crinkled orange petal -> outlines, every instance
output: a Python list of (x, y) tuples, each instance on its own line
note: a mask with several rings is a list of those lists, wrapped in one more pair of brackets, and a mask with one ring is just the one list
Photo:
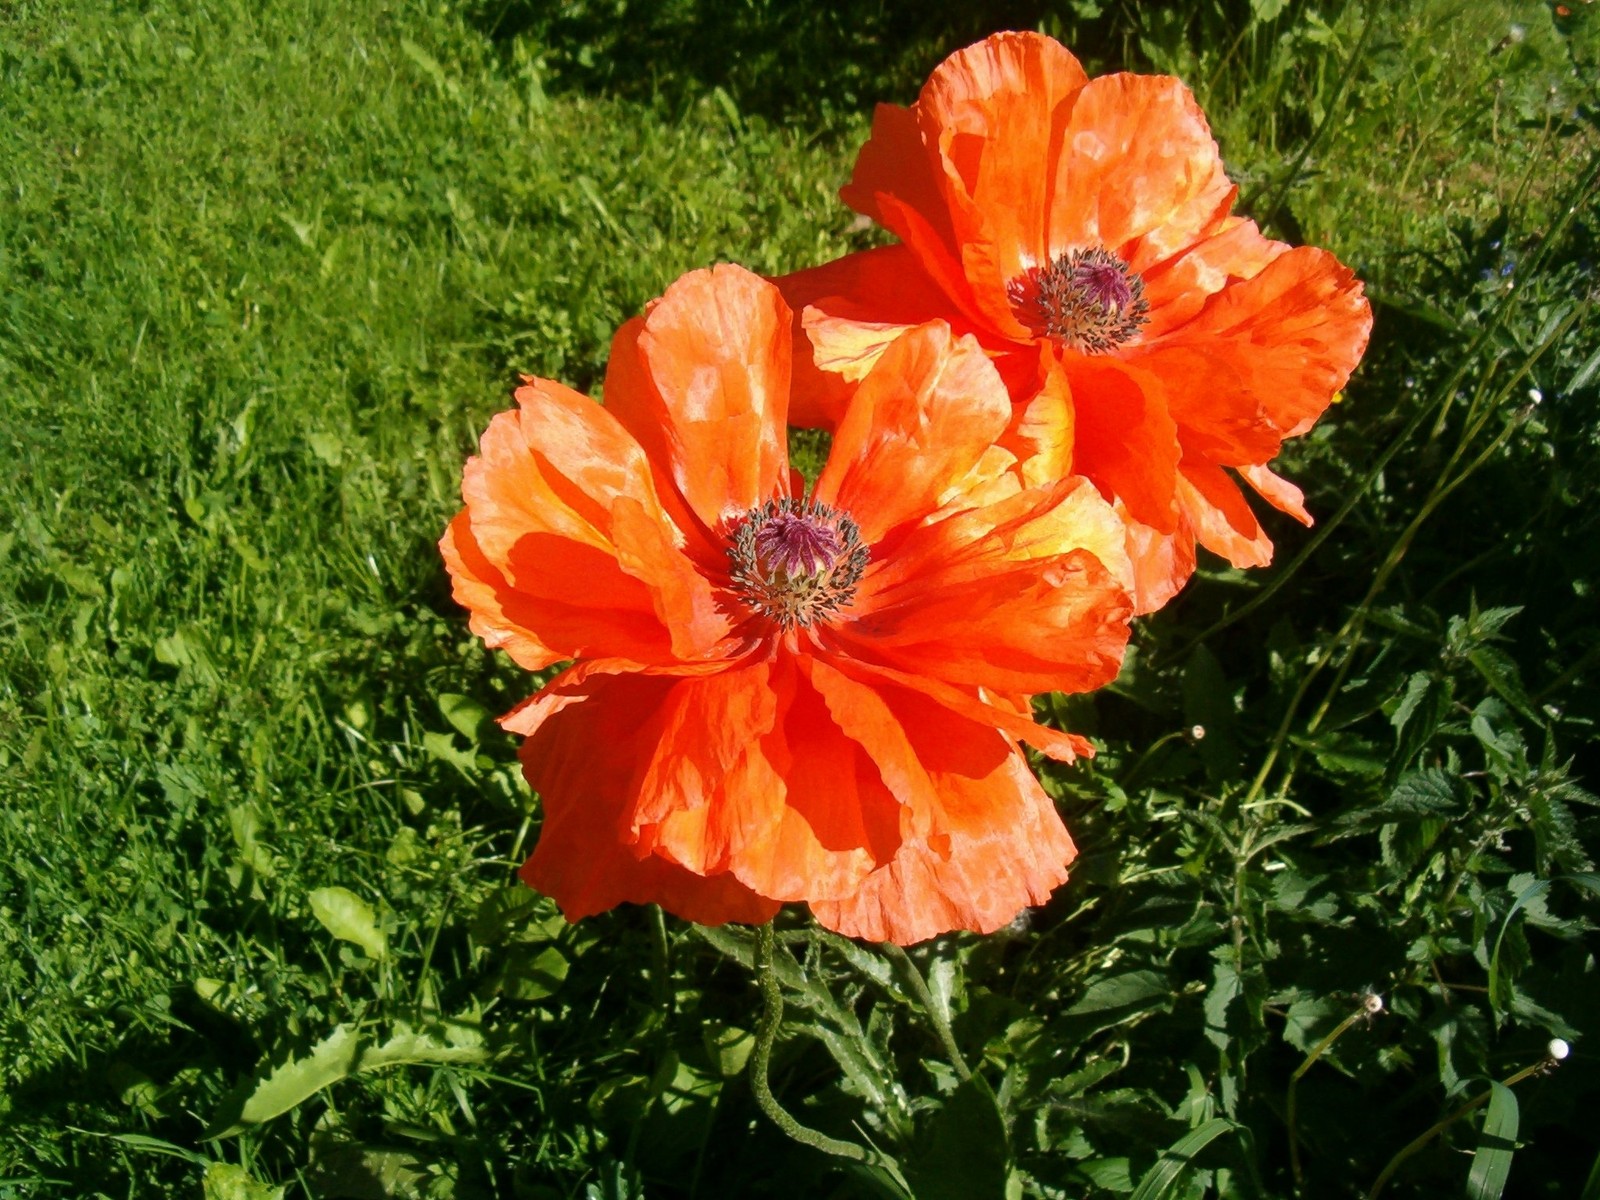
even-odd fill
[[(911, 531), (882, 562), (869, 565), (848, 615), (831, 633), (837, 645), (851, 654), (959, 684), (1010, 692), (1085, 691), (1109, 682), (1118, 673), (1128, 634), (1129, 603), (1122, 581), (1128, 577), (1122, 523), (1089, 482), (1071, 478), (974, 510), (962, 511)], [(1122, 566), (1115, 577), (1095, 552)]]
[(1070, 763), (1080, 757), (1093, 757), (1093, 745), (1082, 736), (1043, 725), (1032, 719), (1030, 706), (1019, 706), (1016, 697), (948, 683), (936, 677), (862, 659), (840, 656), (828, 658), (830, 665), (869, 687), (888, 683), (921, 693), (954, 715), (996, 728), (1057, 761)]
[(1175, 529), (1167, 534), (1134, 520), (1119, 504), (1125, 526), (1127, 555), (1132, 565), (1133, 616), (1140, 616), (1159, 610), (1176, 595), (1192, 576), (1196, 567), (1195, 538), (1188, 521), (1181, 513)]
[(983, 307), (974, 296), (961, 261), (961, 248), (951, 222), (946, 178), (937, 158), (937, 136), (931, 144), (925, 138), (916, 110), (880, 104), (875, 111), (872, 133), (859, 155), (850, 181), (840, 192), (842, 200), (895, 233), (943, 295), (950, 310), (982, 321)]
[(1109, 499), (1120, 500), (1134, 519), (1165, 533), (1175, 528), (1174, 489), (1181, 452), (1177, 427), (1165, 402), (1167, 379), (1105, 357), (1089, 357), (1068, 352), (1061, 368), (1068, 377), (1073, 405), (1074, 433), (1073, 472), (1090, 478)]
[(907, 835), (891, 859), (868, 875), (849, 897), (810, 902), (818, 922), (848, 936), (909, 945), (957, 928), (987, 933), (1008, 923), (1025, 907), (1044, 903), (1064, 880), (1076, 851), (1050, 799), (1043, 793), (1016, 744), (991, 725), (958, 716), (916, 691), (883, 684), (869, 687), (815, 659), (809, 669), (830, 708), (884, 771), (884, 779), (912, 815), (901, 826)]
[(963, 332), (961, 316), (912, 251), (902, 244), (849, 254), (831, 262), (773, 280), (792, 310), (800, 314), (806, 343), (797, 341), (789, 421), (795, 425), (832, 427), (840, 418), (853, 387), (870, 369), (887, 345), (908, 327), (943, 318)]
[(1059, 153), (1041, 164), (1040, 170), (1055, 170), (1049, 225), (1050, 252), (1101, 245), (1119, 254), (1133, 271), (1141, 271), (1179, 251), (1222, 223), (1236, 191), (1226, 177), (1217, 147), (1203, 115), (1187, 88), (1173, 78), (1123, 73), (1093, 78), (1075, 97)]
[(638, 854), (627, 833), (628, 816), (637, 799), (641, 776), (660, 733), (659, 708), (678, 681), (670, 677), (602, 674), (592, 677), (581, 694), (573, 695), (524, 742), (521, 753), (525, 775), (542, 800), (544, 822), (537, 847), (520, 872), (525, 883), (554, 898), (570, 921), (625, 903), (658, 903), (680, 917), (702, 924), (761, 923), (776, 915), (779, 903), (757, 895), (728, 873), (702, 877), (657, 855)]
[(774, 285), (741, 267), (721, 265), (680, 276), (641, 320), (626, 324), (615, 338), (605, 386), (605, 408), (637, 439), (652, 465), (683, 500), (710, 541), (719, 538), (725, 522), (785, 490), (788, 468), (785, 434), (790, 386), (792, 315)]
[(955, 338), (946, 324), (937, 322), (909, 331), (892, 343), (857, 389), (834, 435), (830, 455), (814, 489), (817, 500), (845, 509), (859, 525), (862, 539), (870, 547), (904, 524), (922, 519), (940, 508), (948, 496), (970, 482), (968, 477), (1009, 422), (1011, 402), (997, 373), (972, 337)]
[(1301, 246), (1275, 257), (1254, 278), (1231, 285), (1211, 297), (1193, 319), (1157, 340), (1128, 347), (1127, 360), (1160, 375), (1167, 385), (1169, 409), (1181, 428), (1185, 453), (1222, 465), (1262, 464), (1275, 457), (1283, 439), (1305, 433), (1343, 387), (1365, 349), (1371, 327), (1371, 311), (1360, 282), (1331, 253)]
[(1053, 39), (1032, 33), (1004, 33), (953, 54), (936, 68), (918, 99), (917, 112), (924, 142), (939, 148), (963, 270), (975, 301), (996, 330), (1017, 339), (1028, 335), (1013, 313), (1005, 285), (1029, 266), (1051, 259), (1049, 224), (1053, 205), (1050, 166), (1060, 155), (1069, 112), (1088, 79), (1076, 59)]
[(643, 845), (699, 874), (732, 873), (753, 890), (778, 900), (796, 900), (845, 894), (898, 844), (898, 804), (880, 783), (862, 751), (844, 738), (790, 659), (779, 659), (677, 684), (663, 710), (663, 732), (645, 779), (633, 823)]
[(1273, 546), (1238, 488), (1222, 469), (1208, 463), (1185, 461), (1181, 468), (1178, 485), (1178, 501), (1185, 517), (1200, 544), (1225, 558), (1236, 567), (1258, 567), (1270, 564)]
[[(469, 612), (469, 627), (491, 649), (503, 650), (519, 665), (533, 672), (565, 659), (568, 655), (551, 649), (530, 632), (527, 626), (540, 623), (537, 607), (530, 613), (528, 600), (509, 586), (503, 574), (485, 558), (472, 533), (469, 515), (464, 509), (453, 519), (439, 545), (451, 578), (453, 597)], [(646, 630), (653, 653), (659, 650), (659, 630)]]
[(1259, 275), (1269, 263), (1290, 249), (1289, 245), (1263, 236), (1253, 221), (1232, 216), (1205, 237), (1142, 273), (1143, 293), (1150, 312), (1129, 352), (1136, 354), (1138, 344), (1156, 341), (1193, 319), (1213, 296), (1227, 287)]
[[(527, 653), (534, 641), (563, 658), (600, 654), (657, 662), (673, 657), (675, 640), (685, 649), (711, 645), (726, 632), (726, 620), (717, 612), (710, 586), (679, 551), (657, 499), (651, 476), (637, 444), (598, 405), (560, 385), (538, 380), (518, 392), (522, 412), (497, 414), (483, 436), (479, 455), (468, 461), (462, 482), (471, 547), (456, 529), (453, 567), (490, 590), (463, 587), (458, 597), (477, 613), (477, 602), (488, 603), (482, 619), (492, 626), (513, 619), (527, 636), (520, 648)], [(644, 513), (651, 543), (648, 555), (622, 550), (635, 509)]]

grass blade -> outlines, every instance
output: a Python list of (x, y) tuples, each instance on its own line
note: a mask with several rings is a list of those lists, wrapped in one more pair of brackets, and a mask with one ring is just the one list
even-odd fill
[(1469, 1200), (1499, 1200), (1504, 1190), (1512, 1163), (1519, 1124), (1519, 1105), (1513, 1090), (1499, 1082), (1493, 1082), (1490, 1101), (1467, 1183), (1466, 1194)]
[(1579, 1200), (1600, 1200), (1600, 1155), (1597, 1155)]
[(1215, 1118), (1192, 1130), (1163, 1152), (1157, 1163), (1142, 1177), (1130, 1200), (1159, 1200), (1177, 1180), (1189, 1165), (1192, 1158), (1219, 1136), (1236, 1128), (1233, 1122), (1223, 1118)]

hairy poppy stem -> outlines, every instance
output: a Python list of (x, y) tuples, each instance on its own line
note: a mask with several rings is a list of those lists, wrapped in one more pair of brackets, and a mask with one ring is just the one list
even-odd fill
[(874, 1166), (885, 1166), (879, 1156), (859, 1145), (837, 1139), (803, 1125), (778, 1103), (770, 1088), (769, 1071), (771, 1054), (783, 1016), (783, 1001), (779, 981), (772, 962), (774, 950), (774, 931), (770, 922), (757, 927), (754, 966), (763, 1001), (763, 1006), (748, 1067), (751, 1087), (758, 1105), (768, 1118), (793, 1140), (849, 1161)]
[(885, 954), (900, 964), (915, 996), (926, 1012), (944, 1049), (959, 1077), (964, 1081), (972, 1079), (972, 1072), (966, 1062), (953, 1036), (953, 1032), (941, 1006), (937, 1004), (920, 970), (904, 949), (892, 943), (886, 943), (883, 948)]

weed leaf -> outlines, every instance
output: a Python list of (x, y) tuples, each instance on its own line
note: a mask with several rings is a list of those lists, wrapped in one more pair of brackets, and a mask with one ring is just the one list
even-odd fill
[(377, 924), (374, 911), (368, 903), (346, 888), (334, 886), (317, 889), (309, 894), (308, 899), (314, 916), (334, 937), (357, 945), (373, 960), (382, 960), (387, 954), (386, 938)]
[(1514, 1153), (1519, 1121), (1519, 1104), (1512, 1089), (1494, 1080), (1487, 1113), (1467, 1182), (1466, 1193), (1469, 1200), (1499, 1200), (1505, 1187)]
[(1190, 1132), (1162, 1152), (1159, 1160), (1144, 1176), (1133, 1193), (1132, 1200), (1157, 1200), (1164, 1195), (1188, 1167), (1193, 1157), (1222, 1134), (1236, 1128), (1234, 1123), (1224, 1118), (1213, 1118)]

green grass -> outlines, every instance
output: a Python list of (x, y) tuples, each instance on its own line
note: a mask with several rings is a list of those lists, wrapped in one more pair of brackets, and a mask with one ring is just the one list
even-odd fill
[[(534, 685), (470, 638), (432, 546), (456, 504), (460, 465), (520, 370), (596, 389), (613, 329), (683, 270), (722, 259), (783, 271), (865, 244), (836, 198), (875, 98), (906, 99), (938, 56), (984, 30), (881, 3), (857, 26), (786, 5), (350, 5), (222, 0), (114, 6), (49, 0), (0, 13), (0, 504), (0, 1196), (195, 1196), (370, 1196), (879, 1195), (763, 1123), (738, 1072), (757, 1007), (740, 945), (631, 909), (568, 928), (512, 878), (538, 824), (508, 741), (486, 723)], [(1597, 826), (1578, 781), (1595, 779), (1597, 459), (1593, 213), (1585, 210), (1542, 252), (1596, 145), (1591, 77), (1600, 12), (1414, 0), (1362, 37), (1359, 7), (1288, 5), (1026, 7), (993, 18), (1054, 28), (1097, 66), (1177, 69), (1197, 86), (1255, 211), (1362, 266), (1381, 301), (1374, 353), (1338, 410), (1291, 458), (1325, 524), (1351, 496), (1360, 501), (1303, 565), (1290, 562), (1309, 536), (1279, 525), (1280, 566), (1248, 577), (1211, 566), (1181, 602), (1142, 630), (1134, 663), (1111, 692), (1058, 707), (1104, 746), (1094, 766), (1048, 776), (1086, 855), (1072, 885), (1014, 937), (947, 939), (918, 959), (954, 1012), (954, 1037), (1000, 1093), (1003, 1121), (954, 1076), (922, 1008), (879, 960), (829, 941), (791, 943), (809, 967), (773, 1077), (787, 1103), (839, 1137), (859, 1128), (912, 1163), (953, 1145), (984, 1172), (972, 1196), (1015, 1168), (1038, 1197), (1128, 1194), (1170, 1145), (1198, 1154), (1168, 1195), (1289, 1196), (1287, 1078), (1369, 985), (1385, 992), (1390, 1014), (1346, 1031), (1299, 1083), (1297, 1135), (1312, 1196), (1351, 1195), (1482, 1074), (1505, 1078), (1560, 1032), (1577, 1050), (1553, 1077), (1525, 1083), (1510, 1195), (1573, 1195), (1593, 1163), (1583, 1114), (1595, 1103), (1593, 901), (1580, 885), (1555, 885), (1515, 916), (1490, 975), (1500, 925), (1532, 880), (1592, 871)], [(1464, 1121), (1402, 1171), (1386, 1196), (1455, 1194), (1476, 1136)], [(335, 938), (311, 897), (345, 887), (360, 906)], [(1249, 1128), (1248, 1140), (1204, 1123), (1220, 1114)]]

